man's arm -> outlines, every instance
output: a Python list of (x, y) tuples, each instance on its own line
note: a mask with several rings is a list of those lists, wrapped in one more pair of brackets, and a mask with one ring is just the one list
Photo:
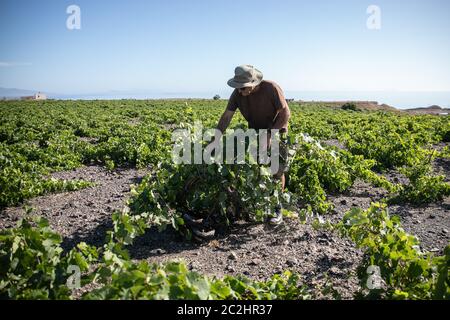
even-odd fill
[(281, 131), (287, 131), (289, 118), (290, 118), (290, 111), (289, 106), (286, 101), (284, 94), (282, 90), (278, 85), (274, 83), (273, 89), (273, 99), (274, 105), (277, 111), (277, 115), (273, 121), (272, 128), (270, 129), (277, 129)]
[(224, 113), (222, 115), (218, 123), (217, 128), (218, 132), (216, 131), (214, 138), (214, 140), (207, 146), (207, 150), (215, 149), (219, 144), (221, 140), (221, 138), (223, 134), (229, 125), (234, 115), (235, 111), (233, 111), (226, 109)]
[(281, 109), (278, 113), (275, 119), (273, 124), (272, 129), (278, 129), (283, 131), (282, 129), (286, 130), (287, 131), (288, 126), (288, 122), (290, 118), (290, 110), (288, 106), (287, 105)]
[[(278, 129), (280, 133), (282, 133), (287, 132), (288, 128), (288, 123), (290, 116), (290, 110), (287, 104), (278, 112), (278, 113), (275, 119), (271, 128), (268, 129)], [(267, 134), (268, 138), (266, 144), (263, 144), (263, 149), (267, 148), (267, 146), (271, 144), (271, 134), (270, 130)]]
[(218, 123), (217, 128), (222, 134), (223, 134), (228, 127), (234, 115), (235, 111), (232, 111), (228, 109), (226, 109), (224, 113), (222, 115)]

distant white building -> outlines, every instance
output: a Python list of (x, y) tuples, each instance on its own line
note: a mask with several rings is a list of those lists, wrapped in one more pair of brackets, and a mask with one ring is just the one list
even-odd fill
[(27, 96), (21, 97), (21, 100), (46, 100), (47, 98), (48, 97), (44, 94), (40, 92), (37, 93), (32, 96)]
[(39, 92), (35, 94), (34, 97), (35, 100), (46, 100), (47, 98), (48, 97), (44, 94)]

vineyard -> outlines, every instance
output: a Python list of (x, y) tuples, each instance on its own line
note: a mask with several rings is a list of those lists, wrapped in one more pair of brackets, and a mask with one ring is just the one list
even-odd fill
[[(172, 160), (172, 132), (178, 128), (190, 128), (197, 120), (206, 128), (214, 128), (226, 105), (226, 100), (100, 100), (93, 101), (0, 101), (0, 298), (5, 299), (362, 299), (450, 299), (450, 233), (450, 122), (448, 116), (414, 115), (403, 112), (349, 110), (312, 103), (290, 103), (291, 117), (286, 143), (289, 153), (286, 189), (264, 172), (268, 168), (254, 164), (174, 164)], [(283, 206), (284, 223), (273, 228), (263, 222), (280, 202)], [(229, 128), (247, 128), (243, 117), (236, 114)]]

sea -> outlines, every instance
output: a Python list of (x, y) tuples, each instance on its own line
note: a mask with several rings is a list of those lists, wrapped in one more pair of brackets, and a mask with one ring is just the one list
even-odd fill
[[(285, 98), (290, 99), (306, 101), (376, 101), (380, 104), (386, 104), (399, 109), (403, 109), (425, 107), (436, 105), (445, 108), (450, 108), (450, 91), (429, 92), (395, 91), (391, 92), (387, 91), (293, 91), (285, 90)], [(197, 92), (156, 92), (144, 93), (140, 92), (136, 93), (132, 92), (116, 92), (96, 94), (49, 95), (48, 98), (68, 100), (95, 100), (138, 99), (212, 99), (215, 95), (219, 95), (221, 99), (228, 99), (233, 90), (219, 90), (215, 92), (211, 91)]]

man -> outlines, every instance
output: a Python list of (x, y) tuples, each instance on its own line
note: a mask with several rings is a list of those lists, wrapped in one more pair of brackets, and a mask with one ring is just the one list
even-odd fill
[[(247, 121), (249, 128), (257, 130), (260, 129), (278, 129), (280, 133), (286, 133), (288, 128), (288, 121), (290, 117), (290, 111), (282, 90), (275, 82), (271, 81), (263, 80), (263, 74), (257, 69), (250, 65), (242, 65), (235, 68), (235, 74), (233, 78), (228, 81), (228, 85), (235, 88), (228, 102), (227, 108), (218, 122), (217, 129), (222, 133), (226, 130), (230, 123), (237, 108)], [(277, 206), (275, 210), (275, 214), (269, 219), (269, 223), (275, 225), (282, 222), (281, 206)], [(284, 166), (280, 164), (280, 170), (274, 176), (275, 179), (280, 179), (284, 190), (285, 184)], [(281, 144), (280, 149), (280, 156), (287, 156), (287, 151), (283, 149)], [(220, 137), (216, 136), (211, 145), (217, 144)], [(270, 135), (267, 140), (267, 145), (263, 146), (265, 149), (270, 143)]]

